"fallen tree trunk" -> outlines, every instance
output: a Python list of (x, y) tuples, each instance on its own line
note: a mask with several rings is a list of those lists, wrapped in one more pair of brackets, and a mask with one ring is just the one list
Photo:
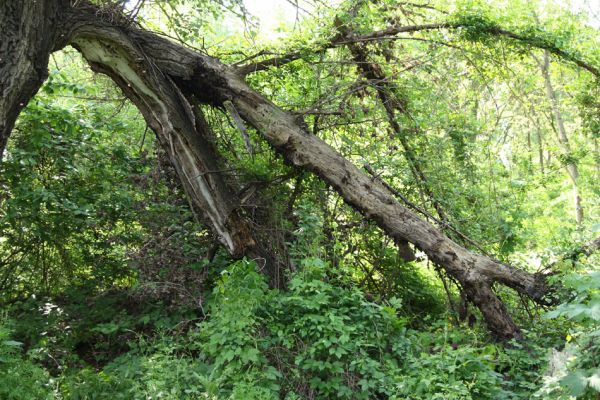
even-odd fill
[[(192, 98), (202, 103), (218, 106), (229, 100), (241, 117), (256, 128), (291, 165), (313, 172), (337, 191), (349, 205), (376, 223), (397, 242), (408, 241), (427, 254), (432, 261), (441, 266), (460, 283), (470, 300), (480, 309), (491, 332), (499, 339), (519, 338), (521, 334), (501, 301), (491, 288), (494, 283), (501, 283), (542, 302), (547, 289), (544, 276), (528, 273), (484, 256), (473, 253), (454, 242), (437, 229), (400, 204), (386, 187), (364, 173), (325, 142), (304, 130), (293, 114), (284, 111), (250, 88), (236, 70), (210, 57), (193, 51), (150, 32), (131, 27), (117, 18), (104, 18), (97, 6), (83, 2), (65, 10), (64, 36), (80, 50), (93, 68), (110, 76), (135, 103), (169, 152), (189, 194), (203, 209), (222, 242), (232, 254), (238, 255), (254, 245), (252, 236), (244, 218), (238, 214), (235, 202), (229, 198), (231, 192), (215, 173), (215, 154), (203, 136), (201, 115), (195, 112), (189, 104)], [(22, 98), (30, 98), (34, 90), (25, 91), (13, 86), (10, 90)], [(16, 117), (17, 112), (0, 103), (0, 112)], [(50, 4), (53, 0), (37, 0)], [(46, 29), (47, 25), (43, 24), (36, 27)]]
[(228, 80), (231, 98), (243, 117), (259, 129), (271, 144), (293, 165), (312, 171), (329, 184), (352, 206), (368, 218), (373, 220), (390, 236), (396, 241), (408, 241), (427, 254), (432, 261), (440, 265), (459, 282), (471, 300), (481, 311), (491, 331), (498, 337), (504, 339), (520, 337), (520, 333), (503, 304), (490, 287), (495, 282), (500, 282), (539, 301), (543, 299), (546, 289), (543, 277), (531, 274), (469, 251), (454, 242), (437, 229), (400, 204), (389, 190), (365, 174), (326, 143), (303, 130), (291, 115), (282, 111), (253, 91), (234, 75), (229, 75)]
[(157, 65), (163, 73), (169, 74), (182, 90), (197, 97), (199, 101), (218, 106), (226, 101), (231, 101), (243, 119), (255, 127), (290, 164), (313, 172), (330, 185), (352, 206), (368, 218), (373, 220), (389, 235), (397, 241), (408, 241), (427, 254), (430, 259), (441, 266), (460, 283), (472, 302), (480, 309), (492, 333), (502, 339), (520, 337), (520, 332), (501, 301), (492, 290), (492, 284), (499, 282), (529, 296), (536, 301), (542, 302), (547, 289), (543, 276), (529, 273), (469, 251), (454, 242), (437, 229), (400, 204), (388, 189), (362, 172), (325, 142), (304, 130), (293, 115), (282, 110), (250, 88), (235, 70), (210, 57), (194, 52), (151, 33), (139, 30), (129, 30), (128, 35)]
[(287, 255), (280, 245), (276, 254), (268, 244), (258, 240), (259, 235), (253, 228), (257, 225), (244, 216), (237, 193), (226, 181), (222, 171), (225, 166), (211, 140), (214, 136), (199, 107), (194, 107), (193, 93), (184, 93), (185, 87), (179, 87), (168, 73), (155, 66), (153, 60), (125, 34), (117, 30), (100, 30), (96, 27), (81, 27), (70, 43), (80, 51), (93, 70), (108, 75), (137, 106), (167, 152), (181, 180), (189, 198), (199, 207), (217, 235), (218, 239), (235, 259), (244, 256), (255, 259), (268, 277), (272, 287), (281, 288), (285, 283), (285, 271), (288, 266)]
[(136, 47), (117, 32), (106, 32), (103, 36), (90, 34), (79, 33), (70, 43), (81, 52), (94, 71), (108, 75), (137, 106), (165, 149), (181, 180), (187, 193), (210, 221), (220, 241), (234, 257), (245, 254), (247, 249), (255, 245), (246, 222), (238, 213), (236, 201), (232, 191), (222, 179), (213, 145), (208, 139), (208, 126), (199, 110), (194, 110), (179, 88), (174, 84), (170, 77), (154, 67)]

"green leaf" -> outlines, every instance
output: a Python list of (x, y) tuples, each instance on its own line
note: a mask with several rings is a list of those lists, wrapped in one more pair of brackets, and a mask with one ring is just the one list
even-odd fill
[(2, 341), (3, 345), (14, 347), (19, 347), (23, 345), (23, 343), (21, 342), (16, 341), (12, 340), (7, 340), (9, 341)]
[(588, 381), (584, 374), (582, 370), (577, 370), (562, 378), (560, 382), (562, 386), (566, 386), (570, 390), (571, 394), (577, 397), (578, 396), (584, 393), (588, 383)]

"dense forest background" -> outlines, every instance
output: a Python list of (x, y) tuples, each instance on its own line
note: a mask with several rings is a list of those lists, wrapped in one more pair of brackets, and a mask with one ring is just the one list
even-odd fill
[(493, 287), (519, 328), (519, 337), (509, 340), (496, 336), (456, 279), (411, 243), (395, 241), (309, 170), (298, 169), (276, 152), (228, 101), (219, 107), (195, 104), (205, 117), (221, 162), (214, 167), (234, 189), (258, 243), (280, 260), (274, 277), (272, 260), (256, 256), (234, 257), (222, 245), (205, 213), (189, 199), (165, 148), (137, 108), (109, 77), (92, 72), (77, 48), (68, 47), (51, 55), (48, 80), (21, 112), (0, 167), (0, 399), (572, 399), (597, 399), (600, 395), (600, 275), (598, 254), (600, 227), (600, 27), (599, 3), (507, 0), (400, 1), (394, 0), (331, 2), (316, 0), (284, 3), (269, 16), (251, 14), (242, 2), (197, 0), (98, 2), (99, 18), (119, 18), (242, 69), (250, 86), (283, 109), (292, 112), (309, 134), (317, 136), (394, 193), (397, 200), (465, 248), (522, 270), (546, 276), (551, 289), (539, 300), (495, 283)]

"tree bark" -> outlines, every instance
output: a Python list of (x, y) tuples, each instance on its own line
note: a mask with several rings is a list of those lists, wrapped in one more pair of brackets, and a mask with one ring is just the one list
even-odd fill
[(442, 222), (447, 222), (448, 219), (444, 210), (434, 194), (421, 164), (416, 156), (405, 132), (396, 119), (396, 112), (403, 113), (407, 113), (406, 106), (398, 96), (395, 89), (379, 64), (370, 60), (364, 44), (352, 41), (356, 35), (348, 28), (343, 27), (339, 29), (344, 38), (357, 66), (362, 72), (365, 78), (371, 82), (376, 91), (382, 105), (386, 112), (389, 124), (393, 132), (395, 137), (399, 139), (406, 159), (412, 172), (416, 182), (421, 186), (426, 196), (433, 206)]
[[(71, 41), (96, 70), (108, 74), (137, 105), (173, 159), (190, 194), (203, 207), (225, 246), (235, 255), (254, 245), (243, 217), (237, 214), (237, 205), (228, 198), (230, 192), (214, 172), (214, 154), (202, 136), (203, 122), (198, 114), (192, 112), (188, 98), (192, 96), (201, 102), (217, 107), (230, 100), (242, 118), (256, 128), (273, 147), (292, 165), (313, 172), (335, 189), (347, 202), (366, 217), (373, 220), (396, 242), (408, 241), (427, 254), (432, 261), (441, 266), (460, 283), (472, 302), (480, 309), (491, 332), (501, 340), (522, 336), (502, 303), (491, 288), (496, 281), (542, 302), (547, 289), (543, 276), (529, 273), (469, 251), (448, 238), (440, 231), (400, 204), (387, 188), (361, 171), (325, 142), (304, 130), (294, 115), (282, 110), (250, 88), (236, 70), (210, 57), (185, 48), (153, 33), (122, 24), (112, 18), (103, 18), (96, 7), (86, 2), (66, 11), (73, 18)], [(46, 4), (55, 0), (36, 0)], [(8, 112), (3, 104), (0, 112)], [(19, 97), (24, 98), (32, 89)]]
[(1, 0), (0, 5), (0, 25), (1, 29), (0, 40), (0, 159), (1, 159), (8, 139), (19, 113), (27, 104), (30, 99), (39, 89), (47, 77), (47, 69), (49, 57), (52, 52), (63, 47), (66, 43), (67, 37), (57, 28), (63, 25), (64, 20), (61, 11), (70, 6), (68, 0), (45, 1)]
[(135, 104), (157, 136), (161, 145), (165, 148), (189, 196), (210, 221), (220, 241), (235, 258), (246, 253), (247, 249), (255, 245), (246, 221), (240, 216), (233, 192), (223, 181), (215, 152), (209, 140), (208, 126), (199, 110), (194, 110), (182, 92), (169, 77), (153, 66), (140, 50), (123, 35), (117, 32), (106, 32), (103, 36), (86, 32), (78, 32), (70, 43), (82, 53), (94, 71), (108, 75)]
[(269, 277), (271, 287), (284, 287), (286, 263), (286, 254), (274, 254), (269, 247), (260, 244), (251, 221), (243, 215), (240, 201), (234, 189), (227, 184), (221, 171), (225, 163), (221, 161), (214, 144), (210, 139), (214, 136), (198, 107), (192, 107), (194, 93), (187, 91), (185, 87), (179, 87), (169, 75), (153, 65), (152, 59), (125, 34), (114, 30), (103, 30), (99, 32), (95, 29), (82, 28), (74, 37), (71, 43), (79, 50), (95, 71), (108, 75), (137, 106), (167, 152), (189, 196), (209, 220), (220, 241), (234, 258), (245, 256), (256, 259), (260, 267)]
[(563, 155), (567, 157), (566, 168), (567, 173), (572, 184), (573, 198), (573, 202), (575, 210), (575, 217), (577, 226), (581, 226), (584, 214), (581, 197), (578, 186), (578, 180), (579, 174), (577, 164), (570, 159), (572, 153), (568, 137), (556, 92), (553, 87), (550, 72), (550, 53), (545, 49), (541, 69), (544, 81), (546, 93), (551, 105), (551, 109), (555, 120), (558, 137), (558, 141)]
[(457, 244), (397, 202), (392, 193), (376, 181), (367, 176), (322, 140), (303, 131), (293, 118), (254, 92), (233, 75), (228, 75), (232, 99), (242, 116), (260, 130), (267, 139), (291, 164), (312, 171), (329, 184), (352, 206), (368, 218), (373, 220), (396, 241), (408, 241), (427, 254), (432, 261), (440, 265), (459, 282), (473, 303), (481, 310), (492, 333), (502, 339), (520, 337), (520, 332), (510, 317), (505, 307), (491, 289), (491, 285), (497, 281), (529, 295), (534, 299), (541, 300), (546, 290), (544, 280), (540, 277), (470, 252)]

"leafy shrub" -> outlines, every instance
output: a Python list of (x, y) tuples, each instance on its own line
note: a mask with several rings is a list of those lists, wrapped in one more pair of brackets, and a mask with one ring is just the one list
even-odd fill
[(494, 370), (495, 365), (492, 353), (488, 354), (470, 346), (455, 347), (448, 345), (441, 348), (432, 349), (431, 353), (423, 352), (412, 356), (406, 360), (406, 373), (398, 378), (397, 391), (391, 399), (417, 399), (430, 400), (471, 399), (475, 400), (507, 398), (507, 393), (502, 387), (502, 376)]
[(597, 398), (600, 392), (600, 272), (594, 272), (587, 275), (574, 274), (566, 277), (563, 281), (563, 285), (572, 291), (572, 300), (562, 304), (553, 311), (546, 314), (548, 319), (565, 318), (579, 323), (576, 333), (570, 334), (566, 337), (567, 342), (563, 351), (557, 354), (558, 358), (552, 371), (546, 379), (544, 387), (538, 392), (538, 396), (553, 396), (557, 398), (566, 399), (570, 396), (585, 399), (592, 399)]
[[(450, 329), (446, 322), (434, 323), (432, 332), (418, 332), (406, 330), (407, 319), (399, 316), (404, 311), (399, 300), (390, 300), (389, 305), (380, 305), (366, 300), (363, 293), (356, 288), (346, 287), (335, 281), (325, 261), (312, 258), (301, 261), (300, 271), (291, 278), (287, 292), (269, 291), (254, 262), (241, 261), (233, 264), (223, 275), (212, 300), (211, 318), (199, 326), (199, 332), (191, 336), (191, 346), (206, 354), (213, 367), (209, 375), (211, 381), (217, 388), (218, 398), (270, 399), (283, 397), (289, 399), (312, 398), (368, 399), (377, 397), (403, 399), (512, 399), (527, 395), (538, 386), (528, 386), (526, 382), (508, 382), (530, 368), (528, 379), (537, 382), (544, 359), (529, 363), (532, 349), (517, 345), (505, 350), (501, 345), (487, 344), (477, 345), (479, 338), (472, 330)], [(540, 347), (535, 349), (540, 355), (545, 351)]]
[(196, 399), (209, 393), (211, 387), (210, 382), (206, 377), (209, 367), (185, 351), (183, 347), (167, 337), (163, 337), (151, 344), (143, 341), (140, 342), (138, 348), (116, 359), (105, 367), (100, 373), (96, 373), (89, 369), (81, 369), (74, 374), (66, 377), (61, 388), (66, 398), (77, 400), (81, 399), (92, 400), (132, 399), (136, 400), (155, 399), (168, 399), (172, 400), (187, 399)]
[[(277, 398), (276, 393), (279, 387), (276, 383), (279, 374), (268, 362), (262, 351), (266, 342), (261, 327), (262, 319), (258, 311), (267, 305), (272, 294), (268, 290), (264, 277), (257, 272), (255, 263), (242, 260), (231, 265), (229, 269), (223, 272), (222, 277), (215, 290), (210, 319), (199, 326), (199, 348), (204, 351), (214, 363), (214, 374), (221, 393), (231, 395), (232, 398)], [(261, 387), (266, 389), (256, 390), (248, 390), (253, 387)]]
[[(325, 280), (326, 263), (317, 259), (303, 260), (302, 272), (292, 278), (288, 292), (268, 291), (263, 277), (256, 271), (256, 264), (243, 261), (233, 265), (223, 278), (216, 291), (210, 320), (200, 326), (200, 346), (214, 362), (215, 370), (213, 376), (217, 376), (223, 393), (227, 393), (233, 398), (277, 398), (283, 394), (291, 398), (369, 398), (387, 393), (392, 384), (393, 372), (397, 370), (407, 344), (404, 338), (404, 321), (396, 316), (396, 309), (367, 302), (357, 289), (340, 288)], [(249, 390), (250, 387), (262, 387), (261, 391)]]
[(0, 399), (9, 400), (53, 399), (54, 397), (51, 387), (52, 382), (47, 373), (41, 368), (35, 365), (28, 359), (24, 359), (21, 354), (22, 350), (22, 343), (10, 339), (10, 330), (7, 325), (7, 321), (0, 321)]
[(365, 399), (388, 394), (392, 385), (393, 373), (397, 371), (408, 345), (405, 338), (405, 320), (397, 318), (397, 308), (401, 304), (392, 301), (393, 306), (381, 306), (365, 300), (363, 293), (354, 288), (342, 288), (325, 279), (326, 264), (318, 259), (305, 259), (303, 263), (301, 272), (292, 278), (288, 292), (278, 297), (270, 306), (267, 317), (270, 334), (270, 358), (277, 361), (279, 369), (286, 378), (284, 390), (288, 392), (297, 391), (302, 398), (312, 394), (318, 398), (342, 398)]

